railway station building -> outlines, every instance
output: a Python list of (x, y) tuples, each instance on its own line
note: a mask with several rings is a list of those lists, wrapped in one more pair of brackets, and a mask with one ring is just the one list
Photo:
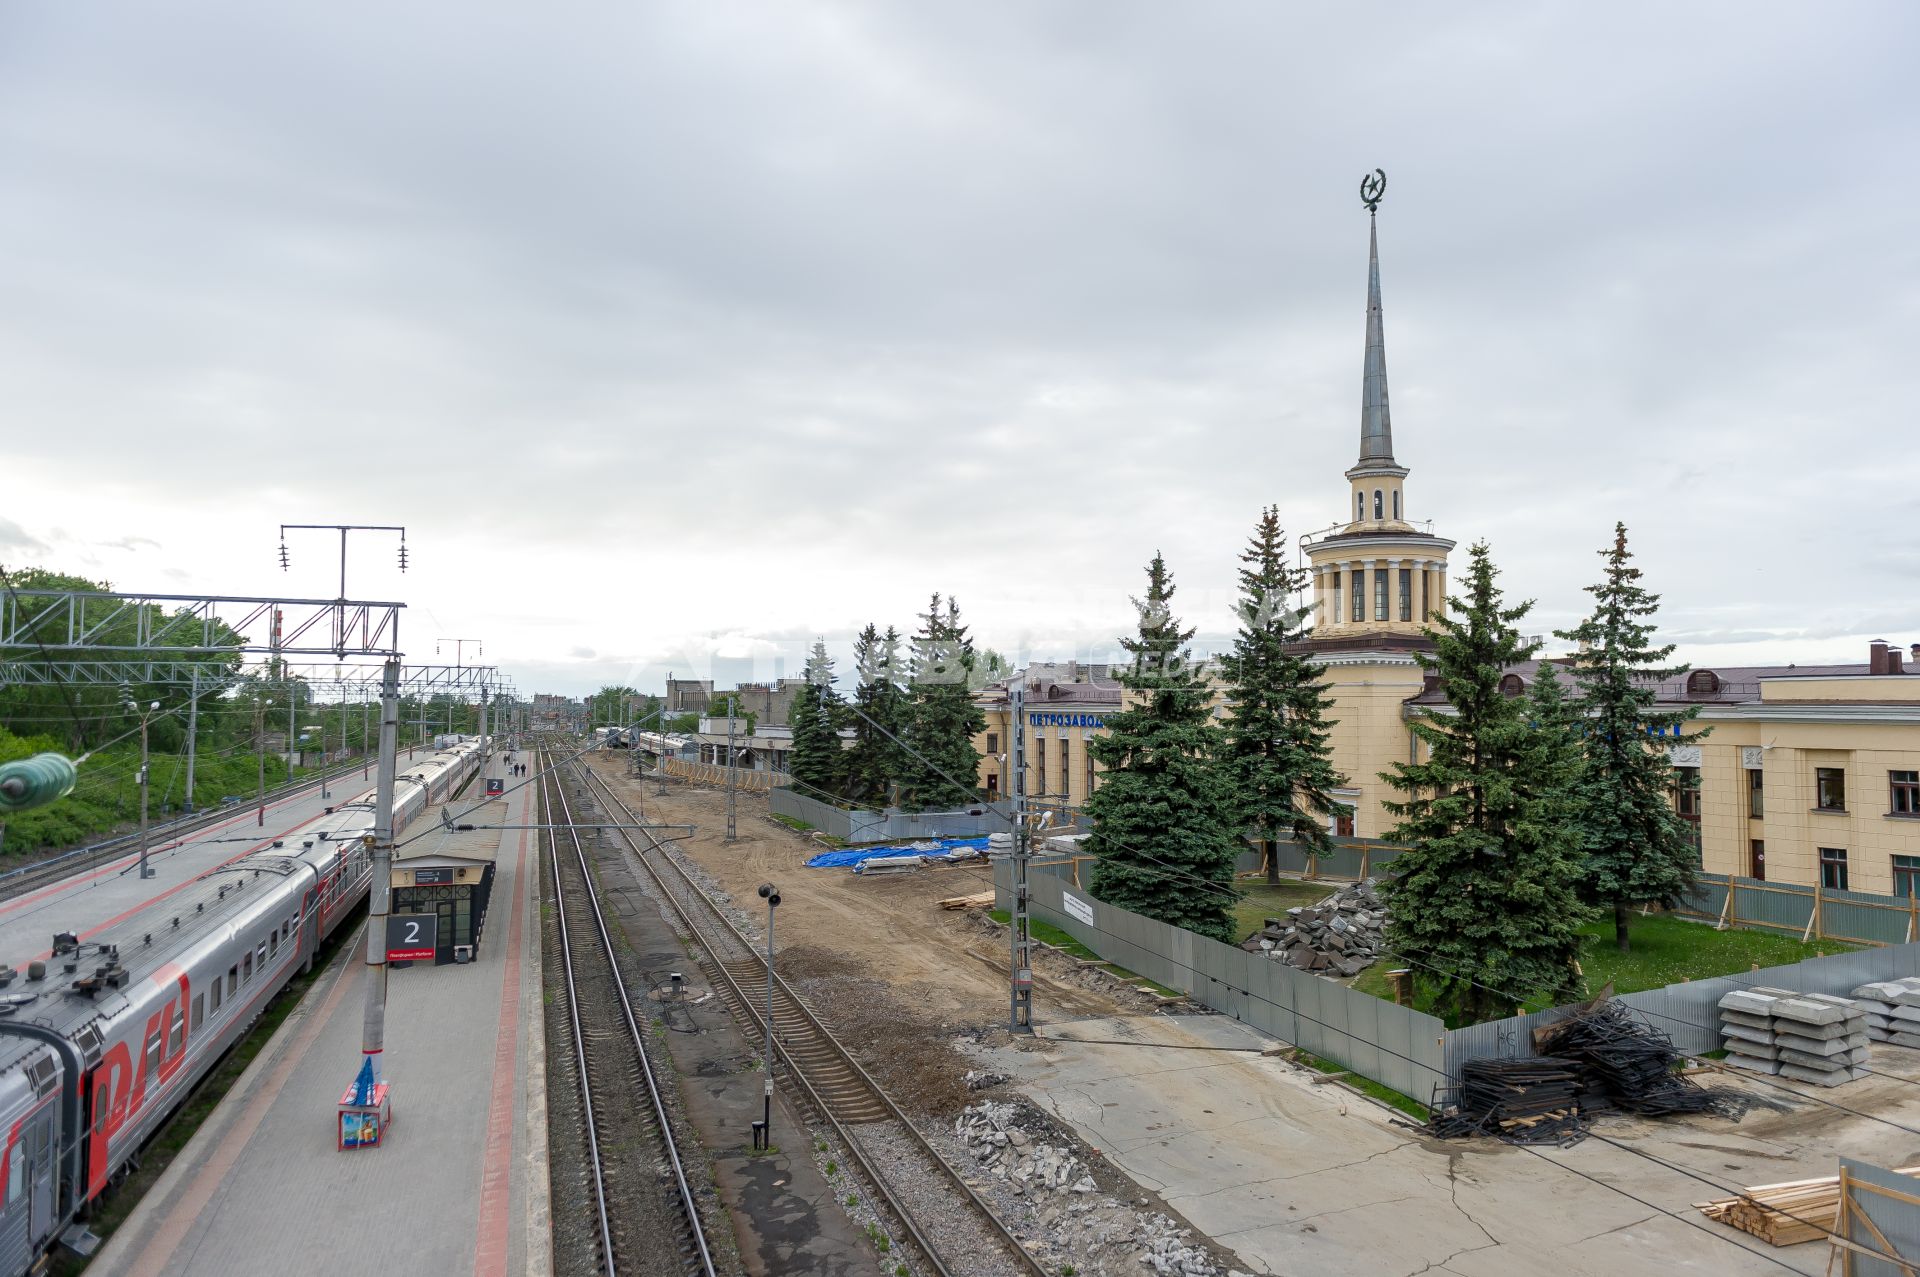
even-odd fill
[[(1670, 747), (1678, 782), (1672, 799), (1682, 817), (1697, 826), (1703, 870), (1800, 885), (1906, 896), (1920, 895), (1920, 646), (1874, 642), (1859, 663), (1806, 666), (1780, 664), (1692, 670), (1657, 689), (1660, 708), (1699, 707), (1700, 742)], [(1395, 821), (1383, 804), (1394, 796), (1379, 774), (1418, 755), (1410, 719), (1448, 709), (1417, 659), (1433, 645), (1420, 631), (1445, 608), (1451, 541), (1414, 519), (1406, 468), (1395, 456), (1388, 397), (1377, 232), (1370, 239), (1360, 444), (1356, 463), (1346, 470), (1344, 523), (1300, 541), (1311, 577), (1312, 633), (1303, 646), (1322, 670), (1329, 692), (1334, 764), (1345, 779), (1327, 826), (1336, 837), (1382, 840)], [(1026, 732), (1027, 792), (1041, 809), (1056, 808), (1056, 825), (1072, 823), (1100, 776), (1085, 747), (1124, 702), (1110, 666), (1060, 662), (1033, 665), (983, 690), (978, 700), (988, 726), (976, 739), (981, 790), (1007, 794), (1012, 733)], [(1504, 671), (1501, 686), (1511, 696), (1524, 696), (1540, 668), (1536, 660)], [(1025, 679), (1025, 722), (1010, 722), (1008, 686)]]

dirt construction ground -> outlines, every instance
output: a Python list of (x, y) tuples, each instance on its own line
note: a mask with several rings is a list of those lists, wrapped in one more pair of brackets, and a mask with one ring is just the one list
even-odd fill
[[(1568, 1149), (1520, 1149), (1485, 1140), (1437, 1141), (1396, 1113), (1271, 1055), (1276, 1045), (1226, 1016), (1156, 1015), (1157, 1001), (1052, 954), (1036, 974), (1034, 1037), (1007, 1035), (1007, 935), (973, 911), (940, 911), (937, 901), (986, 889), (985, 866), (869, 878), (802, 867), (814, 845), (766, 817), (765, 797), (739, 796), (738, 842), (724, 844), (725, 795), (678, 784), (662, 799), (652, 783), (622, 785), (650, 819), (698, 824), (686, 852), (760, 924), (765, 918), (753, 889), (769, 879), (782, 890), (777, 932), (781, 965), (904, 1102), (934, 1118), (982, 1097), (964, 1084), (969, 1068), (1011, 1079), (985, 1095), (1025, 1097), (1055, 1130), (1073, 1135), (1105, 1192), (1166, 1208), (1211, 1239), (1227, 1267), (1255, 1273), (1326, 1277), (1514, 1277), (1659, 1272), (1721, 1275), (1824, 1272), (1829, 1254), (1821, 1241), (1778, 1249), (1702, 1218), (1691, 1204), (1751, 1185), (1834, 1173), (1839, 1154), (1895, 1167), (1920, 1162), (1920, 1051), (1875, 1045), (1872, 1077), (1831, 1092), (1720, 1073), (1706, 1084), (1750, 1091), (1763, 1105), (1738, 1122), (1706, 1117), (1672, 1120), (1602, 1119), (1585, 1142)], [(596, 763), (611, 778), (625, 769), (612, 760)], [(1140, 1272), (1130, 1256), (1111, 1272)]]

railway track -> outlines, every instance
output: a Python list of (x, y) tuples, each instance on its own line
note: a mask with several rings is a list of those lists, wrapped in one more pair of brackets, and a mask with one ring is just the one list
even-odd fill
[(555, 782), (547, 755), (537, 768), (549, 837), (549, 854), (572, 1055), (577, 1067), (583, 1131), (602, 1272), (611, 1277), (640, 1277), (676, 1273), (716, 1277), (715, 1265), (646, 1043), (646, 1037), (622, 977), (583, 841), (563, 786)]
[[(834, 1130), (854, 1166), (899, 1227), (895, 1239), (911, 1245), (925, 1272), (946, 1277), (984, 1273), (1026, 1274), (1030, 1277), (1047, 1277), (1047, 1272), (992, 1209), (930, 1142), (776, 971), (772, 1014), (776, 1051), (792, 1086), (819, 1119)], [(757, 1035), (765, 1035), (767, 965), (761, 953), (650, 831), (621, 829), (617, 832), (657, 886), (717, 978), (713, 981), (735, 1012)], [(591, 769), (576, 763), (569, 765), (609, 816), (627, 826), (643, 823), (634, 811)], [(925, 1190), (910, 1187), (907, 1182), (937, 1185), (938, 1204), (927, 1204)]]

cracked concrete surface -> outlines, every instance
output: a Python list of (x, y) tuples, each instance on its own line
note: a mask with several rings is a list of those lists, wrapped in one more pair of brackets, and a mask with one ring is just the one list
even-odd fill
[[(1247, 1272), (1295, 1277), (1567, 1277), (1647, 1271), (1718, 1275), (1824, 1271), (1827, 1248), (1817, 1243), (1779, 1250), (1701, 1219), (1690, 1204), (1749, 1184), (1831, 1173), (1835, 1150), (1898, 1166), (1914, 1140), (1884, 1120), (1849, 1118), (1808, 1101), (1789, 1113), (1756, 1112), (1737, 1125), (1709, 1118), (1648, 1122), (1614, 1119), (1599, 1129), (1623, 1148), (1593, 1138), (1573, 1149), (1526, 1150), (1483, 1140), (1439, 1142), (1394, 1121), (1397, 1115), (1337, 1087), (1312, 1084), (1301, 1070), (1257, 1052), (1270, 1041), (1227, 1017), (1207, 1016), (1086, 1021), (1042, 1026), (1043, 1043), (982, 1051), (990, 1067), (1019, 1079), (1022, 1089), (1090, 1145), (1237, 1256)], [(1882, 1102), (1908, 1111), (1892, 1120), (1920, 1126), (1920, 1086), (1888, 1083)], [(1242, 1049), (1195, 1051), (1197, 1045)]]

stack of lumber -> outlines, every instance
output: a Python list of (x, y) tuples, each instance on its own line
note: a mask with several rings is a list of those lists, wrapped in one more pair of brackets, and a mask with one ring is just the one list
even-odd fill
[(1773, 1074), (1830, 1088), (1865, 1076), (1869, 1041), (1867, 1011), (1850, 999), (1826, 994), (1802, 994), (1787, 990), (1758, 987), (1728, 993), (1719, 1002), (1723, 1040), (1729, 1053), (1727, 1064), (1750, 1071)]
[[(1779, 1247), (1827, 1237), (1836, 1226), (1839, 1194), (1838, 1175), (1750, 1187), (1739, 1196), (1694, 1204), (1710, 1219), (1744, 1231)], [(1909, 1175), (1920, 1174), (1920, 1166), (1898, 1167), (1898, 1173)]]
[(1920, 1049), (1920, 978), (1909, 977), (1900, 980), (1869, 983), (1854, 989), (1852, 996), (1867, 1015), (1867, 1030), (1870, 1040)]
[(942, 910), (962, 910), (978, 908), (991, 908), (995, 899), (995, 892), (990, 889), (978, 893), (943, 899), (938, 902)]

